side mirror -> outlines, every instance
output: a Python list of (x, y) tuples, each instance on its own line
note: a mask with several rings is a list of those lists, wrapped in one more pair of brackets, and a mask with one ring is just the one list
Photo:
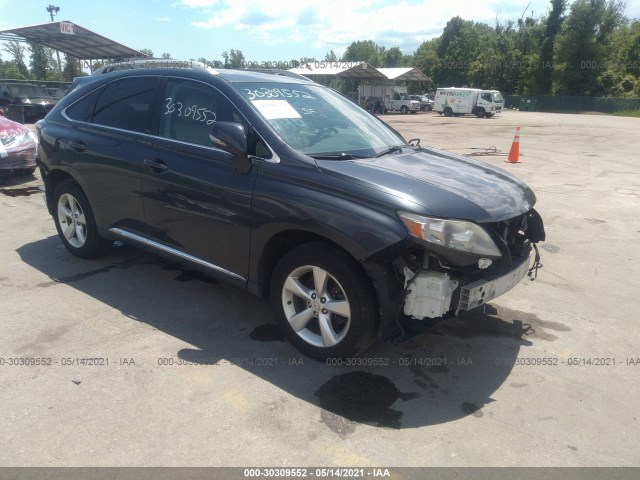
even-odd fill
[(248, 155), (247, 138), (246, 132), (244, 127), (241, 123), (221, 121), (213, 124), (211, 131), (209, 135), (211, 140), (216, 147), (228, 152), (234, 156), (235, 169), (236, 173), (245, 174), (251, 170), (251, 162)]

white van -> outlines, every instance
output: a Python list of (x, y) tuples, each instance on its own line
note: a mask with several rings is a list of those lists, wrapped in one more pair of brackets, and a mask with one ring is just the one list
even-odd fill
[(496, 90), (486, 90), (467, 88), (438, 88), (436, 92), (433, 110), (446, 116), (465, 114), (470, 114), (475, 115), (480, 118), (489, 118), (502, 111), (504, 101), (500, 92)]

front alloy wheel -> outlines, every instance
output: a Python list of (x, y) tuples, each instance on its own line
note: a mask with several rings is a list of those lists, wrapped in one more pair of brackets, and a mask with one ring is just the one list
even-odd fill
[(362, 352), (375, 341), (378, 318), (377, 303), (371, 282), (359, 263), (339, 248), (321, 241), (314, 241), (292, 249), (280, 259), (271, 278), (271, 301), (278, 323), (291, 343), (308, 356), (321, 360), (336, 357), (350, 357)]
[(282, 290), (282, 306), (289, 325), (305, 342), (317, 347), (333, 347), (342, 341), (349, 330), (351, 315), (350, 303), (342, 287), (336, 279), (325, 270), (319, 267), (307, 265), (297, 268), (288, 275)]

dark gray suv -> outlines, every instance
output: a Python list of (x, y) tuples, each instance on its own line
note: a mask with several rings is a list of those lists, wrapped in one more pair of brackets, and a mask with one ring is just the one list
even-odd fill
[(534, 209), (535, 195), (524, 183), (502, 170), (470, 159), (411, 143), (376, 117), (330, 89), (302, 79), (264, 73), (188, 68), (131, 69), (92, 77), (77, 84), (38, 126), (41, 149), (39, 163), (46, 188), (46, 200), (62, 242), (72, 254), (86, 258), (106, 253), (115, 239), (139, 246), (204, 271), (252, 293), (271, 298), (277, 320), (291, 342), (304, 353), (319, 359), (350, 356), (363, 352), (377, 338), (394, 338), (405, 320), (427, 323), (477, 307), (513, 288), (537, 263), (530, 258), (535, 243), (544, 239), (542, 219)]

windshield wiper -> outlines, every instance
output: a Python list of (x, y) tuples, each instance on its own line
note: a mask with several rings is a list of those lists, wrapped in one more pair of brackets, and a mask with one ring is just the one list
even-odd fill
[(393, 146), (375, 155), (371, 158), (375, 158), (387, 155), (396, 152), (402, 152), (403, 148), (402, 146)]
[(357, 156), (349, 154), (343, 152), (339, 154), (320, 154), (308, 155), (312, 158), (316, 159), (339, 160), (344, 160), (357, 159), (366, 158), (368, 157)]

